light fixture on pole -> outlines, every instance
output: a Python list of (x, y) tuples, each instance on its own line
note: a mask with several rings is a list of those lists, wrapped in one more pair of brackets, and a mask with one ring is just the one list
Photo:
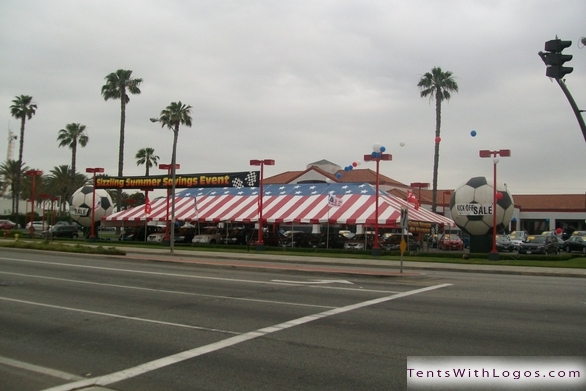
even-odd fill
[(264, 250), (263, 233), (262, 220), (263, 222), (263, 206), (262, 208), (263, 200), (263, 192), (264, 170), (264, 165), (274, 165), (275, 161), (271, 159), (258, 160), (250, 160), (250, 165), (256, 166), (260, 166), (261, 169), (260, 174), (260, 183), (258, 201), (258, 216), (259, 214), (258, 223), (258, 239), (256, 249), (260, 251)]
[[(496, 215), (497, 210), (496, 206), (498, 197), (497, 195), (497, 165), (499, 161), (499, 156), (504, 157), (511, 157), (511, 151), (507, 149), (502, 149), (500, 150), (491, 151), (489, 150), (480, 150), (478, 155), (482, 158), (488, 158), (493, 157), (493, 206), (492, 210), (493, 216), (492, 249), (489, 255), (489, 260), (499, 260), (499, 254), (496, 248), (496, 236), (497, 232)], [(499, 194), (502, 198), (502, 193), (498, 193)]]
[(91, 219), (91, 229), (89, 239), (89, 241), (96, 241), (95, 234), (95, 199), (96, 177), (96, 173), (103, 173), (105, 168), (86, 168), (86, 173), (93, 173), (93, 183), (92, 196)]
[(34, 207), (35, 185), (35, 180), (36, 176), (40, 176), (43, 175), (43, 171), (39, 170), (29, 170), (25, 172), (25, 174), (32, 177), (31, 201), (31, 217), (29, 230), (29, 234), (31, 238), (34, 236), (34, 229), (33, 225), (34, 217)]
[(377, 256), (381, 256), (381, 250), (379, 244), (378, 232), (379, 228), (379, 164), (381, 160), (388, 161), (392, 160), (392, 154), (385, 154), (386, 148), (377, 142), (373, 146), (373, 152), (369, 155), (364, 155), (364, 161), (376, 161), (376, 179), (375, 212), (375, 226), (374, 241), (372, 251), (372, 255)]
[[(166, 209), (166, 220), (165, 236), (163, 240), (163, 245), (169, 245), (170, 243), (169, 232), (169, 210), (170, 188), (167, 188)], [(167, 175), (170, 175), (172, 167), (172, 165), (170, 164), (159, 164), (159, 169), (166, 170), (167, 170)], [(180, 164), (175, 164), (175, 169), (180, 169)]]

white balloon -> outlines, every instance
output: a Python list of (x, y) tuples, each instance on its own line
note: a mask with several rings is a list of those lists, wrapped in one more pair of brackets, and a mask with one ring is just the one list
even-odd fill
[(375, 142), (373, 145), (373, 151), (377, 153), (380, 153), (381, 151), (380, 149), (382, 145), (380, 142)]
[(399, 144), (402, 148), (403, 146), (404, 148), (405, 144), (404, 142), (400, 142), (400, 144)]

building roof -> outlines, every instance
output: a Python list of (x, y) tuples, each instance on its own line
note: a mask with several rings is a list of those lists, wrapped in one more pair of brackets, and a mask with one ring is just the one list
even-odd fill
[(586, 194), (538, 194), (534, 195), (513, 195), (514, 203), (519, 206), (522, 211), (541, 211), (545, 210), (550, 211), (566, 211), (571, 212), (582, 211), (586, 211)]
[[(325, 177), (324, 180), (328, 180), (335, 183), (369, 183), (374, 185), (376, 182), (376, 172), (370, 169), (354, 169), (349, 171), (341, 170), (334, 175), (329, 173), (322, 169), (316, 166), (312, 166), (307, 169), (302, 171), (289, 171), (266, 178), (262, 181), (266, 184), (285, 184), (294, 183), (295, 180), (310, 171), (314, 171)], [(379, 173), (379, 185), (397, 187), (407, 189), (409, 186)]]

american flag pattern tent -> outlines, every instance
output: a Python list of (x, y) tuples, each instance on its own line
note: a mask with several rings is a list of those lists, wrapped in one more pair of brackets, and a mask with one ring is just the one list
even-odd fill
[[(272, 184), (263, 186), (263, 221), (270, 223), (301, 223), (318, 224), (322, 223), (356, 225), (373, 225), (376, 219), (375, 202), (376, 188), (369, 184), (320, 184), (286, 184), (282, 185)], [(190, 188), (177, 193), (175, 200), (175, 213), (177, 221), (202, 222), (223, 222), (227, 221), (248, 223), (258, 221), (259, 201), (259, 187), (244, 187), (242, 188)], [(452, 220), (422, 208), (416, 209), (408, 202), (381, 191), (379, 195), (379, 210), (378, 224), (388, 226), (398, 226), (402, 208), (409, 209), (409, 220), (443, 224), (449, 226), (456, 226)], [(168, 219), (167, 199), (163, 197), (152, 201), (150, 214), (145, 214), (144, 207), (139, 206), (102, 218), (103, 225), (130, 225), (134, 222), (157, 221), (164, 221)]]

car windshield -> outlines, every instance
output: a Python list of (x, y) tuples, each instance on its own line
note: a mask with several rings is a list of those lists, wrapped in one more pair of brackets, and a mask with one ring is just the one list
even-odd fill
[(444, 240), (458, 240), (460, 239), (458, 235), (452, 234), (447, 234), (445, 235), (444, 236)]
[(527, 243), (544, 243), (545, 241), (545, 237), (543, 236), (529, 236), (526, 240)]
[(513, 232), (510, 234), (510, 238), (511, 240), (516, 239), (522, 239), (523, 237), (523, 235), (519, 232)]

